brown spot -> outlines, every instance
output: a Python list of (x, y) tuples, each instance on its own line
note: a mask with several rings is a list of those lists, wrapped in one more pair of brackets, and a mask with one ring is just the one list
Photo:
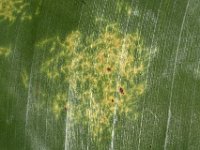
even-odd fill
[(113, 102), (114, 102), (114, 99), (110, 100)]
[(109, 67), (107, 67), (107, 71), (110, 72), (111, 70), (111, 68)]
[(121, 94), (124, 94), (124, 91), (122, 87), (120, 87), (119, 90)]

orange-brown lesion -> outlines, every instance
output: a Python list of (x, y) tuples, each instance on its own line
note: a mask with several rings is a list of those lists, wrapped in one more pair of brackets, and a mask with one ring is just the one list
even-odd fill
[(107, 72), (109, 73), (113, 70), (112, 69), (111, 67), (106, 67)]
[(119, 92), (122, 96), (123, 94), (124, 96), (125, 92), (123, 87), (119, 87)]
[(108, 97), (101, 102), (104, 104), (104, 105), (109, 107), (110, 106), (114, 105), (115, 99), (113, 96), (110, 96)]
[(106, 64), (103, 69), (103, 73), (106, 75), (109, 75), (110, 78), (112, 77), (110, 75), (113, 75), (115, 73), (116, 69), (114, 65), (115, 64)]

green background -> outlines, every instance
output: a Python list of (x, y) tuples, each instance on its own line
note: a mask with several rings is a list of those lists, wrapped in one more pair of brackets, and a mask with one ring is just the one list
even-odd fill
[[(131, 1), (125, 0), (121, 2), (123, 6), (126, 2), (132, 7), (137, 8), (138, 14), (132, 14), (128, 23), (123, 13), (114, 14), (116, 0), (41, 0), (40, 14), (29, 21), (21, 21), (18, 19), (11, 23), (1, 19), (0, 26), (0, 46), (7, 47), (11, 47), (11, 53), (9, 57), (0, 56), (0, 150), (57, 150), (66, 149), (65, 144), (65, 116), (59, 120), (54, 119), (49, 112), (48, 99), (43, 110), (38, 110), (32, 106), (41, 99), (38, 93), (41, 87), (49, 92), (58, 87), (51, 87), (41, 76), (39, 72), (39, 66), (46, 54), (37, 51), (36, 47), (36, 43), (46, 38), (50, 38), (56, 36), (63, 38), (72, 31), (79, 29), (87, 34), (92, 33), (95, 29), (94, 24), (92, 22), (95, 16), (100, 16), (119, 22), (123, 28), (128, 24), (127, 31), (133, 31), (138, 29), (144, 39), (145, 43), (148, 47), (157, 47), (158, 50), (150, 64), (148, 75), (148, 89), (143, 97), (138, 104), (140, 116), (134, 123), (122, 118), (118, 119), (118, 124), (123, 127), (122, 130), (116, 131), (114, 142), (114, 149), (121, 150), (200, 150), (200, 74), (199, 70), (200, 60), (200, 0), (135, 0)], [(96, 144), (90, 138), (85, 135), (82, 126), (77, 126), (73, 128), (74, 136), (69, 143), (68, 149), (73, 150), (88, 150), (104, 149), (106, 150), (110, 148), (110, 141)], [(28, 88), (25, 88), (22, 81), (21, 74), (24, 70), (28, 73), (29, 79), (29, 83)], [(38, 1), (28, 1), (30, 4), (28, 11), (32, 14), (38, 5)], [(27, 109), (29, 109), (29, 113), (27, 115)]]

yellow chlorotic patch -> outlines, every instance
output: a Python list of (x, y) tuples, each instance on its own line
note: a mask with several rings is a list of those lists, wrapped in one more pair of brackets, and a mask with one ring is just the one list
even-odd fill
[(10, 48), (2, 47), (0, 47), (0, 56), (4, 56), (7, 57), (10, 53), (11, 52)]
[(117, 0), (115, 4), (116, 4), (116, 6), (115, 13), (120, 14), (125, 13), (126, 16), (130, 17), (131, 16), (134, 9), (134, 8), (131, 7), (131, 3), (126, 2), (123, 0)]
[(104, 133), (111, 133), (114, 111), (117, 110), (117, 115), (118, 115), (136, 118), (138, 114), (135, 108), (135, 103), (144, 92), (146, 87), (145, 83), (145, 75), (147, 68), (147, 58), (149, 54), (148, 50), (144, 45), (141, 37), (138, 32), (123, 34), (116, 22), (112, 24), (108, 24), (100, 28), (98, 33), (94, 33), (90, 35), (81, 34), (81, 31), (74, 31), (67, 35), (66, 39), (62, 40), (59, 37), (48, 39), (38, 43), (38, 47), (41, 49), (47, 48), (47, 56), (41, 66), (41, 71), (47, 79), (56, 85), (59, 85), (59, 88), (55, 89), (53, 98), (52, 109), (57, 119), (60, 116), (61, 112), (72, 110), (73, 115), (73, 120), (75, 123), (89, 125), (90, 132), (94, 139), (101, 139)]
[[(12, 22), (16, 20), (18, 16), (19, 18), (20, 16), (20, 20), (24, 21), (25, 20), (30, 20), (32, 19), (32, 15), (31, 15), (27, 12), (27, 8), (31, 6), (30, 5), (29, 2), (24, 1), (26, 0), (0, 0), (0, 20), (6, 20)], [(39, 13), (39, 6), (40, 6), (42, 1), (40, 1), (38, 6), (34, 14), (34, 15), (38, 15)]]

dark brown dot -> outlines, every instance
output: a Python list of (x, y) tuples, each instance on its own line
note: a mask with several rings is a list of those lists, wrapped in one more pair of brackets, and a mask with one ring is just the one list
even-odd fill
[(120, 87), (119, 90), (121, 94), (124, 94), (124, 91), (122, 87)]
[(110, 72), (111, 70), (111, 68), (109, 67), (107, 67), (107, 71)]
[(112, 102), (114, 102), (114, 99), (112, 99)]

